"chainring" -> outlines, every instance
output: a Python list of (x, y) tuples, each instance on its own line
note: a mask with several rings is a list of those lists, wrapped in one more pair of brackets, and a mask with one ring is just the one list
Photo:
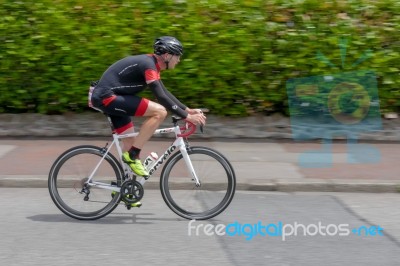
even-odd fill
[(125, 202), (130, 204), (135, 203), (141, 200), (143, 196), (144, 192), (144, 189), (142, 185), (138, 181), (130, 180), (126, 180), (122, 185), (120, 190), (121, 196), (121, 200)]

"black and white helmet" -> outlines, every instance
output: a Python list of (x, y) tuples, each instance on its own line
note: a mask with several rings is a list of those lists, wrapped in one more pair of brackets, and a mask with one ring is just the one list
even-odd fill
[(158, 55), (161, 55), (166, 53), (181, 56), (183, 53), (183, 47), (180, 41), (175, 38), (176, 37), (167, 36), (163, 36), (156, 39), (154, 45), (154, 53)]

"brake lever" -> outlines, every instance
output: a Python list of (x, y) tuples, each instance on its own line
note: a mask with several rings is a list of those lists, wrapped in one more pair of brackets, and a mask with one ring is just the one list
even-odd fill
[[(201, 112), (202, 114), (210, 111), (208, 110), (210, 109), (205, 108), (201, 108), (200, 110), (200, 114)], [(200, 128), (201, 133), (204, 133), (203, 128), (203, 123), (202, 125), (201, 123)]]

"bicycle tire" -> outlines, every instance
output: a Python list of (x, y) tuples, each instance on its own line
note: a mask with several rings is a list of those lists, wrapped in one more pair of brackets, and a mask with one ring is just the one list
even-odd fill
[[(89, 200), (84, 200), (85, 193), (80, 193), (84, 183), (89, 175), (104, 154), (103, 149), (99, 147), (88, 145), (83, 145), (74, 147), (66, 151), (57, 158), (53, 164), (49, 173), (48, 184), (49, 193), (54, 203), (62, 212), (70, 217), (80, 220), (95, 220), (103, 217), (109, 214), (117, 207), (121, 197), (119, 193), (112, 195), (110, 190), (92, 187), (90, 189)], [(113, 181), (117, 185), (121, 185), (123, 175), (123, 171), (121, 166), (117, 159), (109, 152), (101, 164), (92, 180), (96, 182), (100, 180), (106, 184), (111, 185)]]
[[(160, 179), (160, 188), (162, 196), (166, 204), (173, 212), (182, 217), (187, 219), (204, 220), (209, 219), (218, 215), (228, 207), (234, 197), (236, 185), (236, 179), (234, 170), (231, 164), (222, 154), (217, 151), (207, 147), (196, 146), (188, 148), (188, 153), (193, 165), (195, 171), (201, 183), (201, 187), (196, 187), (188, 171), (181, 152), (175, 153), (166, 163), (162, 171)], [(211, 203), (215, 200), (216, 203)]]

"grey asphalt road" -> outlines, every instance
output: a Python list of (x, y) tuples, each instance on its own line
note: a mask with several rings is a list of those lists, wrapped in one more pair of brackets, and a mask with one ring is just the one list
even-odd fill
[[(180, 218), (168, 209), (157, 190), (146, 190), (142, 208), (128, 211), (122, 205), (108, 216), (96, 221), (77, 221), (62, 214), (53, 204), (45, 188), (0, 188), (0, 260), (2, 265), (59, 265), (243, 265), (342, 265), (399, 265), (400, 257), (400, 209), (400, 196), (395, 194), (329, 193), (310, 193), (254, 192), (238, 191), (232, 203), (226, 211), (212, 220), (191, 222)], [(272, 236), (265, 233), (256, 235), (250, 240), (246, 240), (250, 235), (251, 230), (248, 226), (240, 236), (237, 225), (258, 224), (265, 226), (271, 234), (277, 233), (280, 221), (285, 227), (285, 233), (289, 233), (294, 224), (307, 226), (307, 236), (302, 235), (300, 226), (297, 236), (289, 235), (283, 240), (282, 236)], [(361, 228), (360, 235), (351, 232), (347, 235), (338, 236), (340, 224), (350, 230)], [(319, 224), (325, 227), (326, 235), (314, 234)], [(229, 234), (220, 235), (222, 226), (229, 226)]]

